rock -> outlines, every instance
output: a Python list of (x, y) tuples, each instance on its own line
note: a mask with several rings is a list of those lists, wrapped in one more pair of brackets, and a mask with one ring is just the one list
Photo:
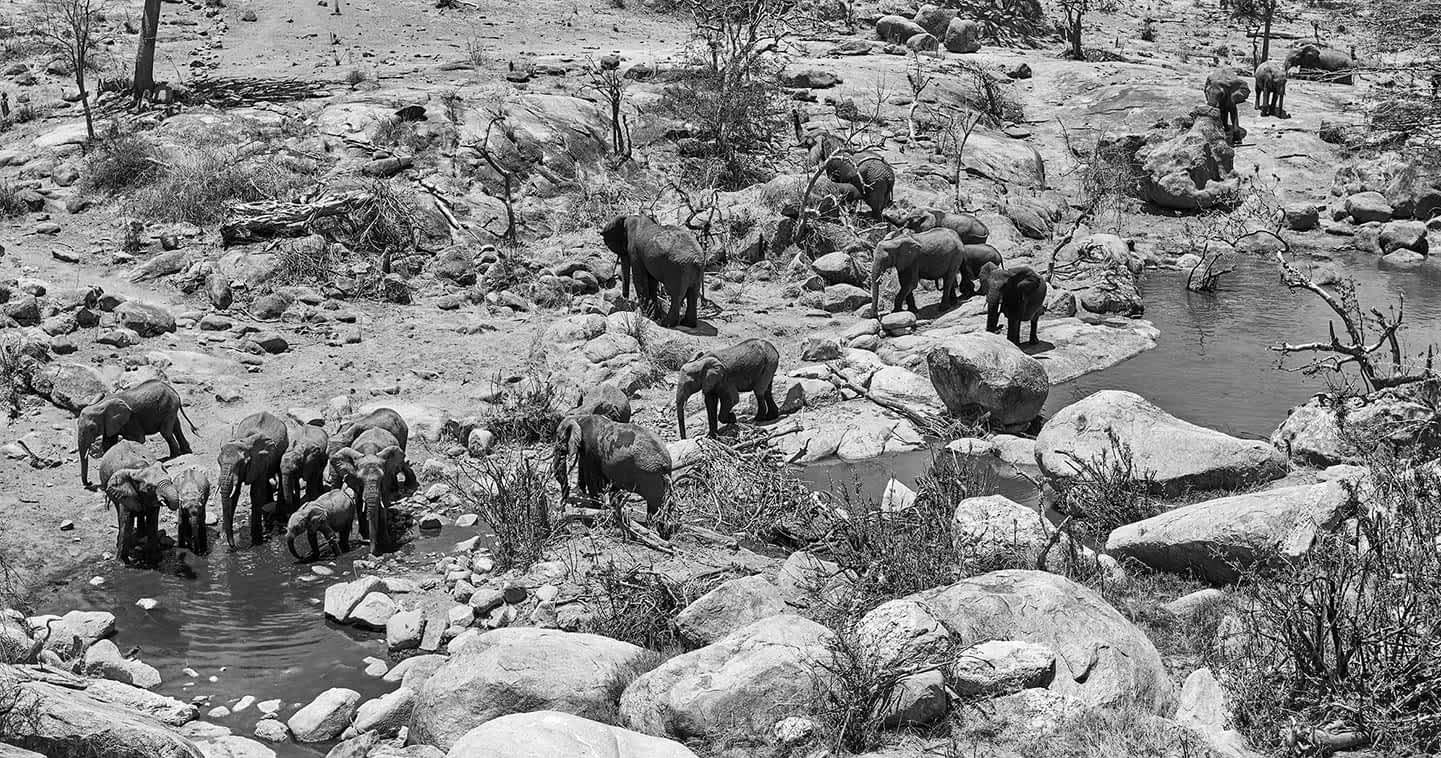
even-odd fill
[(47, 629), (46, 648), (57, 649), (51, 642), (68, 645), (72, 639), (78, 639), (82, 647), (88, 647), (114, 634), (116, 630), (114, 614), (102, 611), (87, 611), (73, 610), (56, 619), (47, 621), (42, 628)]
[(85, 693), (110, 705), (121, 708), (130, 713), (142, 715), (167, 726), (178, 727), (194, 720), (198, 713), (194, 705), (138, 687), (111, 680), (91, 680)]
[(1034, 643), (1055, 652), (1056, 670), (1050, 689), (1092, 705), (1111, 707), (1132, 706), (1153, 714), (1167, 711), (1175, 695), (1159, 653), (1146, 635), (1092, 590), (1056, 574), (1024, 570), (1003, 570), (977, 576), (944, 587), (911, 596), (948, 630), (961, 646), (994, 639)]
[(1163, 208), (1179, 210), (1205, 209), (1226, 201), (1233, 196), (1239, 182), (1234, 170), (1234, 150), (1227, 135), (1221, 130), (1216, 119), (1199, 114), (1186, 130), (1169, 137), (1170, 126), (1149, 134), (1135, 152), (1135, 163), (1142, 166), (1138, 176), (1142, 199)]
[[(107, 702), (88, 690), (74, 690), (39, 681), (29, 681), (9, 666), (0, 666), (0, 692), (13, 693), (17, 701), (26, 703), (26, 719), (0, 719), (0, 741), (48, 756), (104, 756), (108, 758), (204, 758), (195, 744), (154, 720), (128, 707)], [(126, 687), (116, 683), (108, 683), (118, 687)]]
[(840, 77), (832, 72), (814, 69), (807, 69), (802, 71), (792, 72), (783, 72), (780, 76), (780, 83), (785, 87), (809, 89), (828, 89), (839, 85), (843, 81)]
[(848, 253), (837, 251), (821, 256), (811, 263), (812, 270), (824, 279), (827, 285), (842, 284), (859, 285), (864, 282), (864, 276), (853, 259)]
[(1382, 256), (1379, 263), (1382, 268), (1409, 270), (1421, 267), (1427, 260), (1425, 255), (1409, 250), (1401, 249)]
[(134, 331), (142, 337), (153, 337), (165, 333), (175, 331), (176, 326), (174, 317), (164, 307), (133, 300), (118, 305), (114, 312), (118, 324)]
[(785, 614), (756, 621), (699, 650), (676, 656), (635, 680), (625, 689), (620, 701), (620, 712), (626, 723), (640, 731), (681, 740), (717, 738), (726, 735), (752, 735), (767, 732), (776, 721), (790, 716), (811, 716), (819, 704), (815, 690), (827, 677), (825, 665), (833, 661), (831, 633), (820, 625), (799, 616)]
[(906, 40), (906, 47), (911, 50), (917, 52), (923, 52), (934, 51), (939, 48), (939, 40), (934, 36), (926, 32), (922, 32), (911, 37)]
[(116, 681), (146, 689), (152, 689), (161, 685), (161, 677), (156, 669), (139, 661), (126, 660), (121, 654), (117, 646), (108, 639), (102, 639), (91, 645), (85, 652), (83, 669), (86, 674)]
[(1199, 622), (1204, 614), (1218, 607), (1225, 602), (1226, 596), (1224, 591), (1214, 588), (1205, 588), (1188, 594), (1162, 605), (1163, 610), (1182, 622), (1193, 625)]
[(282, 295), (272, 293), (255, 298), (251, 303), (249, 310), (251, 316), (259, 320), (267, 321), (279, 319), (290, 306), (292, 301)]
[(274, 743), (284, 743), (289, 741), (290, 734), (288, 728), (283, 722), (274, 718), (264, 718), (257, 722), (253, 732), (255, 737), (265, 742)]
[(332, 688), (323, 692), (288, 719), (287, 724), (296, 742), (322, 742), (335, 739), (350, 725), (361, 699), (359, 692), (344, 688)]
[(108, 330), (100, 335), (95, 339), (96, 343), (121, 348), (133, 346), (141, 342), (141, 337), (136, 331), (126, 328), (117, 328)]
[(374, 731), (385, 737), (393, 736), (410, 721), (416, 692), (403, 686), (395, 691), (363, 703), (356, 712), (353, 727), (360, 732)]
[(446, 657), (441, 655), (417, 655), (399, 662), (382, 677), (383, 682), (399, 683), (403, 686), (418, 692), (422, 684), (446, 661)]
[(801, 359), (806, 362), (817, 363), (838, 359), (842, 352), (839, 344), (834, 338), (819, 336), (807, 338), (802, 347), (801, 354)]
[(892, 312), (883, 316), (880, 321), (881, 327), (887, 335), (894, 336), (909, 334), (914, 331), (917, 320), (916, 313), (906, 310)]
[(892, 477), (887, 482), (882, 492), (879, 505), (879, 512), (884, 515), (900, 514), (914, 507), (917, 493), (906, 485)]
[(1291, 203), (1284, 206), (1284, 217), (1286, 226), (1293, 231), (1309, 231), (1316, 228), (1319, 223), (1319, 214), (1315, 205), (1307, 203)]
[(519, 756), (549, 756), (569, 758), (697, 758), (693, 752), (676, 742), (631, 731), (566, 713), (548, 710), (502, 716), (476, 727), (462, 736), (448, 754), (449, 758), (515, 758)]
[(384, 582), (375, 576), (366, 576), (352, 581), (339, 583), (327, 587), (324, 596), (324, 613), (327, 618), (342, 624), (350, 622), (352, 612), (369, 594), (385, 591)]
[(42, 317), (40, 302), (35, 296), (26, 294), (12, 297), (9, 301), (0, 304), (0, 313), (22, 326), (28, 326), (38, 324)]
[(901, 16), (887, 15), (877, 20), (876, 25), (877, 36), (881, 41), (903, 44), (916, 35), (926, 33), (925, 29), (918, 24)]
[(971, 53), (979, 51), (981, 47), (980, 38), (983, 34), (979, 23), (970, 19), (953, 18), (948, 24), (943, 37), (946, 50), (955, 53)]
[(389, 620), (398, 610), (394, 601), (386, 593), (377, 591), (368, 594), (351, 610), (347, 622), (364, 629), (379, 630), (385, 630)]
[(492, 719), (520, 710), (553, 709), (589, 718), (609, 718), (614, 708), (614, 685), (645, 669), (652, 657), (643, 648), (597, 635), (534, 628), (510, 627), (487, 632), (451, 651), (453, 655), (419, 688), (410, 727), (410, 741), (449, 749), (469, 730)]
[(1345, 212), (1354, 224), (1362, 224), (1370, 222), (1389, 222), (1393, 217), (1393, 210), (1382, 193), (1374, 191), (1367, 191), (1353, 194), (1346, 198), (1344, 205)]
[(1049, 541), (1049, 530), (1042, 524), (1043, 516), (1035, 510), (1000, 495), (990, 495), (966, 498), (957, 504), (953, 517), (952, 528), (957, 552), (978, 566), (1010, 566), (1033, 565), (1036, 558)]
[(821, 294), (821, 308), (830, 313), (851, 312), (870, 302), (870, 294), (865, 290), (857, 286), (846, 284), (834, 284), (826, 287)]
[(799, 550), (792, 553), (782, 566), (776, 583), (785, 598), (807, 600), (820, 596), (839, 597), (849, 590), (853, 580), (852, 576), (835, 563), (821, 559), (806, 550)]
[(386, 621), (386, 636), (388, 649), (392, 651), (400, 651), (418, 648), (423, 635), (425, 620), (421, 610), (403, 610), (395, 613)]
[(495, 439), (494, 433), (487, 429), (477, 428), (471, 430), (467, 437), (467, 451), (470, 456), (477, 458), (485, 457), (494, 447)]
[(1028, 642), (999, 640), (992, 640), (975, 645), (962, 652), (948, 670), (947, 682), (958, 695), (964, 698), (993, 698), (1035, 687), (1048, 687), (1055, 676), (1056, 655), (1046, 646)]
[(1392, 221), (1384, 224), (1380, 232), (1379, 243), (1383, 254), (1388, 254), (1403, 250), (1409, 251), (1421, 254), (1427, 254), (1429, 249), (1426, 224), (1419, 221)]
[(284, 352), (290, 348), (288, 342), (277, 332), (270, 330), (263, 330), (249, 335), (249, 339), (259, 346), (267, 353), (276, 354)]
[(1113, 234), (1093, 234), (1063, 246), (1056, 254), (1055, 274), (1052, 280), (1053, 288), (1073, 293), (1084, 310), (1099, 314), (1137, 315), (1144, 310), (1140, 289), (1136, 278), (1143, 266), (1141, 259), (1133, 253), (1127, 241)]
[(933, 382), (918, 374), (897, 366), (888, 366), (875, 372), (871, 377), (868, 389), (871, 394), (881, 400), (899, 404), (922, 414), (940, 415), (946, 408)]
[(940, 720), (946, 714), (949, 704), (945, 676), (940, 670), (930, 670), (906, 676), (897, 681), (883, 701), (877, 704), (877, 714), (882, 724), (889, 727), (924, 726)]
[(1072, 456), (1083, 461), (1098, 461), (1102, 455), (1116, 455), (1112, 441), (1129, 447), (1137, 474), (1146, 477), (1153, 493), (1163, 497), (1175, 497), (1189, 490), (1232, 490), (1279, 478), (1285, 474), (1285, 458), (1272, 447), (1259, 441), (1240, 439), (1178, 419), (1134, 393), (1104, 389), (1058, 411), (1042, 429), (1036, 440), (1036, 460), (1045, 476), (1064, 480), (1076, 474)]
[[(1257, 754), (1250, 749), (1244, 736), (1230, 728), (1232, 718), (1227, 693), (1208, 668), (1200, 668), (1188, 675), (1183, 685), (1175, 718), (1180, 725), (1190, 728), (1203, 735), (1213, 749), (1213, 753), (1230, 758), (1251, 758)], [(1335, 755), (1357, 755), (1352, 753), (1336, 753)]]
[(713, 643), (733, 631), (756, 621), (786, 612), (787, 606), (779, 589), (762, 576), (754, 575), (724, 582), (686, 606), (675, 618), (675, 624), (682, 638), (690, 645), (698, 647)]
[[(1434, 382), (1423, 382), (1412, 385), (1384, 389), (1367, 395), (1364, 402), (1337, 407), (1327, 396), (1318, 396), (1293, 409), (1271, 436), (1270, 443), (1299, 464), (1320, 467), (1360, 461), (1367, 452), (1366, 446), (1375, 443), (1405, 446), (1430, 440), (1431, 421), (1435, 416), (1425, 400)], [(1363, 449), (1355, 449), (1358, 441)]]
[(1321, 484), (1293, 486), (1238, 495), (1183, 506), (1114, 530), (1106, 542), (1107, 553), (1121, 560), (1132, 559), (1157, 570), (1185, 574), (1193, 573), (1213, 582), (1231, 582), (1239, 578), (1240, 572), (1258, 561), (1294, 559), (1308, 552), (1318, 536), (1336, 528), (1355, 506), (1352, 494), (1342, 482), (1330, 482)]
[(1000, 335), (984, 332), (959, 335), (925, 355), (931, 381), (939, 397), (952, 415), (970, 417), (983, 413), (988, 414), (992, 422), (1005, 427), (1028, 425), (1039, 414), (1049, 393), (1050, 382), (1044, 366)]

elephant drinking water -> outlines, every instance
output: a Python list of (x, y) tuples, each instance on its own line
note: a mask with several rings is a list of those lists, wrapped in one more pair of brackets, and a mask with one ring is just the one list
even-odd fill
[(234, 517), (243, 485), (250, 484), (251, 519), (250, 524), (252, 544), (257, 544), (263, 539), (264, 527), (263, 506), (273, 501), (272, 479), (279, 479), (281, 459), (288, 447), (289, 438), (286, 423), (269, 412), (259, 412), (243, 418), (233, 429), (232, 438), (222, 445), (217, 458), (220, 472), (218, 485), (222, 500), (223, 527), (228, 545), (234, 549)]
[[(350, 535), (355, 515), (352, 496), (343, 490), (330, 490), (317, 498), (301, 506), (289, 517), (286, 529), (287, 547), (297, 560), (317, 560), (320, 556), (317, 533), (325, 537), (336, 557), (350, 550)], [(295, 547), (295, 540), (302, 534), (306, 534), (310, 548), (309, 558), (301, 558)], [(337, 533), (339, 537), (338, 547), (336, 541)]]
[(135, 539), (145, 537), (147, 561), (159, 556), (158, 514), (161, 503), (174, 512), (179, 508), (180, 501), (177, 489), (170, 476), (141, 443), (127, 440), (116, 443), (99, 460), (99, 475), (108, 502), (116, 509), (118, 530), (116, 555), (124, 563), (130, 563), (129, 551)]
[(349, 447), (340, 448), (330, 459), (347, 486), (352, 488), (365, 513), (360, 522), (361, 536), (371, 538), (371, 554), (378, 555), (392, 548), (387, 519), (387, 510), (395, 500), (399, 476), (406, 467), (404, 448), (393, 434), (381, 428), (371, 428), (360, 434)]

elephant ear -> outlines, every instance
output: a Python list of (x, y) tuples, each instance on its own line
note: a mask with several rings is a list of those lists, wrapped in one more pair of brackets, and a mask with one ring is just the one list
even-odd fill
[(379, 456), (386, 464), (389, 467), (399, 468), (403, 466), (404, 462), (404, 450), (398, 446), (391, 445), (385, 448), (380, 451)]
[(987, 294), (990, 287), (991, 281), (993, 274), (1001, 269), (996, 263), (987, 261), (981, 268), (978, 276), (977, 287), (979, 294)]
[(702, 388), (709, 393), (715, 391), (723, 381), (725, 377), (724, 367), (718, 358), (712, 356), (701, 360)]
[(118, 398), (113, 398), (105, 402), (101, 415), (103, 421), (102, 428), (105, 436), (119, 436), (132, 417), (132, 408), (128, 403)]
[(627, 226), (627, 216), (619, 215), (609, 221), (601, 230), (602, 237), (607, 247), (618, 255), (624, 254), (626, 248)]
[(139, 489), (136, 483), (133, 470), (125, 469), (113, 473), (104, 486), (105, 493), (112, 504), (118, 509), (124, 507), (127, 501), (134, 501), (138, 496)]
[(356, 460), (360, 457), (360, 453), (352, 448), (344, 447), (330, 457), (330, 461), (337, 471), (343, 477), (352, 477), (357, 475), (357, 467)]

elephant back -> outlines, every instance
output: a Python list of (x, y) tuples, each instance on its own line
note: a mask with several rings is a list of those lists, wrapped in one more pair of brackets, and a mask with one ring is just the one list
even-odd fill
[(770, 382), (779, 365), (779, 353), (773, 344), (764, 339), (754, 338), (710, 353), (723, 365), (727, 377), (732, 381), (738, 391), (749, 391), (754, 389), (758, 381)]
[(862, 180), (868, 185), (883, 182), (893, 184), (895, 179), (895, 170), (883, 157), (873, 153), (860, 153), (855, 156), (854, 160)]
[(387, 430), (378, 426), (364, 430), (349, 446), (365, 455), (376, 454), (388, 447), (402, 447), (397, 437)]
[(652, 239), (655, 254), (675, 263), (701, 265), (704, 260), (704, 252), (695, 236), (690, 230), (676, 226), (657, 226)]
[(144, 468), (155, 463), (156, 459), (150, 453), (144, 444), (128, 440), (121, 440), (109, 449), (100, 459), (98, 466), (100, 481), (103, 486), (118, 471)]
[(239, 439), (258, 433), (270, 440), (280, 442), (284, 446), (288, 446), (289, 438), (288, 428), (284, 421), (268, 411), (261, 411), (246, 417), (236, 424), (232, 438)]

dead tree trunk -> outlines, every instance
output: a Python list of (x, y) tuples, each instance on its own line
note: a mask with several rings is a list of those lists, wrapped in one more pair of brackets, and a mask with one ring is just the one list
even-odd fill
[(160, 0), (145, 0), (132, 84), (132, 94), (137, 107), (144, 95), (154, 87), (154, 61), (160, 11)]

